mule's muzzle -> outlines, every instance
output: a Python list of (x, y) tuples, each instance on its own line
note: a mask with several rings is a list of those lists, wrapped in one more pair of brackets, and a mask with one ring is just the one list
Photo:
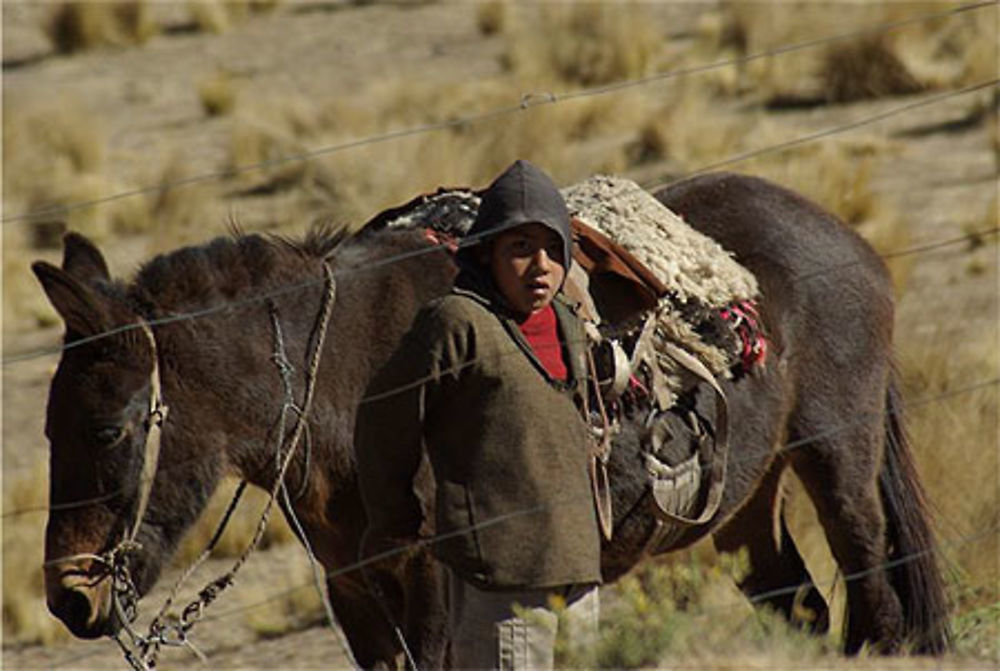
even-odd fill
[(44, 566), (47, 605), (51, 613), (66, 625), (73, 635), (80, 638), (91, 639), (112, 634), (121, 626), (114, 615), (111, 600), (112, 576), (99, 561), (87, 558), (69, 560)]

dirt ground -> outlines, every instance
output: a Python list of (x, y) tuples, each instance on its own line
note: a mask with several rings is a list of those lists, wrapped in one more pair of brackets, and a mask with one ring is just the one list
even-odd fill
[[(428, 86), (490, 77), (498, 73), (499, 40), (482, 38), (474, 26), (473, 4), (426, 4), (408, 8), (374, 5), (325, 10), (309, 4), (293, 4), (273, 14), (253, 17), (217, 37), (179, 29), (156, 37), (140, 49), (90, 52), (70, 57), (53, 56), (37, 25), (38, 6), (10, 1), (3, 4), (3, 99), (43, 99), (54, 96), (85, 101), (111, 130), (110, 164), (123, 177), (143, 170), (146, 153), (165, 147), (183, 147), (186, 164), (195, 174), (214, 171), (223, 159), (228, 129), (223, 118), (206, 119), (195, 93), (195, 82), (217, 67), (240, 73), (248, 87), (242, 95), (319, 95), (333, 91), (349, 92), (387, 73), (417, 77)], [(986, 213), (997, 192), (997, 160), (985, 124), (948, 132), (905, 133), (959, 120), (968, 112), (968, 101), (958, 98), (891, 118), (866, 131), (892, 140), (897, 150), (875, 158), (873, 183), (878, 194), (904, 213), (910, 232), (908, 248), (962, 236), (969, 213)], [(211, 609), (215, 615), (195, 632), (199, 648), (209, 656), (208, 668), (337, 668), (346, 665), (337, 637), (319, 625), (272, 638), (261, 638), (244, 617), (227, 617), (225, 612), (245, 607), (291, 565), (304, 566), (304, 553), (296, 546), (285, 546), (256, 555), (231, 591)], [(968, 244), (956, 244), (913, 256), (910, 278), (898, 308), (897, 339), (912, 342), (940, 337), (941, 329), (960, 328), (992, 333), (997, 342), (998, 304), (997, 246), (988, 242), (970, 254)], [(3, 367), (3, 475), (9, 481), (45, 455), (43, 430), (44, 396), (58, 357), (50, 354)], [(72, 641), (49, 646), (3, 647), (2, 666), (11, 669), (99, 669), (125, 666), (118, 648), (110, 641)], [(899, 106), (900, 100), (882, 101), (782, 112), (784, 121), (799, 135), (850, 122)], [(59, 346), (61, 328), (5, 331), (4, 356)], [(108, 248), (112, 270), (127, 275), (149, 254), (146, 240), (140, 237)], [(677, 4), (665, 33), (680, 35), (709, 3)], [(188, 652), (177, 648), (162, 655), (160, 669), (181, 669), (198, 661)], [(228, 562), (212, 561), (191, 584), (224, 570)], [(158, 605), (173, 576), (166, 576), (146, 602)], [(225, 232), (225, 221), (207, 225), (205, 238)], [(984, 370), (983, 379), (997, 376), (997, 371)], [(914, 668), (910, 665), (886, 664), (886, 668)], [(966, 272), (974, 261), (982, 272)]]

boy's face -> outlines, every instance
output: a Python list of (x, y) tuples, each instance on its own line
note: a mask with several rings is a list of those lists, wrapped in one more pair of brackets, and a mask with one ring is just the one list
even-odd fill
[(494, 239), (490, 253), (490, 267), (493, 279), (502, 296), (514, 311), (525, 317), (549, 305), (562, 285), (565, 274), (562, 238), (554, 231), (541, 223), (528, 223), (500, 233)]

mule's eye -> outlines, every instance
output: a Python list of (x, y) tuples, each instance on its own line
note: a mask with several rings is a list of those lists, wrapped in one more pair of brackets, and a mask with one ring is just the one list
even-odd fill
[(123, 438), (125, 434), (123, 427), (116, 425), (99, 426), (95, 433), (95, 438), (97, 443), (105, 447), (112, 447), (118, 444)]

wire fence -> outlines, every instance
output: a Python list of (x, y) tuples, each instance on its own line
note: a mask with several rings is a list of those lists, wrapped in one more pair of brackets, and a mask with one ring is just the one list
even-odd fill
[[(935, 548), (920, 548), (906, 555), (897, 557), (867, 569), (838, 576), (845, 584), (862, 579), (875, 573), (892, 569), (914, 561), (918, 561), (930, 555), (956, 551), (977, 543), (988, 542), (1000, 532), (1000, 525), (994, 525), (968, 534), (944, 540)], [(684, 616), (699, 618), (727, 615), (749, 604), (754, 605), (764, 603), (784, 595), (793, 595), (810, 588), (833, 588), (839, 579), (835, 577), (826, 581), (807, 580), (759, 593), (741, 600), (707, 607), (696, 606), (694, 610), (684, 610)], [(287, 599), (297, 593), (316, 588), (313, 582), (309, 582), (278, 591), (253, 602), (212, 614), (203, 618), (202, 623), (224, 622)], [(66, 665), (74, 665), (87, 656), (75, 655), (63, 662), (55, 662), (52, 667), (56, 668)], [(348, 571), (347, 567), (327, 574), (330, 578), (342, 575)], [(105, 650), (95, 650), (92, 655), (103, 654)], [(359, 571), (363, 566), (348, 567)], [(953, 613), (952, 618), (961, 614)]]
[[(688, 177), (731, 165), (766, 154), (778, 152), (804, 143), (878, 122), (905, 112), (1000, 84), (1000, 79), (994, 79), (886, 111), (870, 117), (736, 156), (696, 169)], [(260, 304), (284, 295), (320, 286), (324, 280), (320, 277), (262, 292), (251, 297), (226, 302), (205, 308), (149, 320), (150, 326), (157, 326), (214, 315), (228, 310)], [(135, 322), (66, 343), (59, 347), (14, 354), (4, 357), (3, 366), (57, 353), (139, 328)], [(430, 246), (426, 248), (380, 259), (363, 267), (339, 269), (334, 274), (338, 281), (356, 274), (379, 270), (390, 264), (404, 261), (427, 254), (440, 253), (440, 247)], [(682, 181), (680, 178), (660, 184), (646, 187), (652, 191)], [(990, 235), (997, 229), (984, 229), (963, 237), (968, 240), (973, 235)], [(464, 240), (463, 244), (474, 244), (478, 241), (473, 236)], [(904, 255), (912, 252), (902, 251), (890, 255)], [(952, 242), (931, 244), (943, 245)]]
[[(827, 581), (803, 581), (757, 594), (743, 599), (709, 607), (696, 606), (696, 610), (684, 610), (684, 615), (697, 618), (721, 616), (737, 612), (747, 604), (755, 605), (783, 595), (794, 594), (809, 588), (833, 588), (839, 578), (835, 577)], [(315, 585), (311, 582), (278, 591), (254, 602), (206, 616), (201, 622), (223, 622), (284, 600), (302, 591), (315, 589)], [(954, 551), (978, 543), (987, 542), (1000, 532), (1000, 525), (993, 526), (941, 542), (936, 550), (940, 553)], [(840, 576), (845, 584), (862, 578), (874, 572), (887, 570), (923, 558), (933, 550), (921, 549), (866, 570)], [(78, 667), (82, 660), (105, 654), (107, 649), (95, 647), (92, 652), (67, 656), (65, 660), (53, 661), (52, 668)], [(952, 613), (953, 618), (961, 617), (962, 613)]]
[[(842, 579), (847, 582), (864, 578), (876, 572), (887, 570), (921, 559), (933, 553), (951, 550), (987, 540), (1000, 532), (1000, 525), (994, 525), (970, 534), (947, 540), (939, 544), (937, 548), (922, 548), (906, 555), (898, 557), (867, 569), (844, 575)], [(224, 620), (267, 605), (284, 598), (297, 591), (314, 588), (313, 583), (304, 583), (300, 585), (277, 592), (256, 602), (207, 616), (203, 622)], [(824, 586), (824, 583), (817, 583), (813, 581), (805, 581), (760, 593), (748, 599), (750, 603), (761, 603), (785, 594), (794, 594), (803, 588)], [(723, 612), (731, 608), (740, 606), (743, 602), (734, 602), (729, 604), (698, 613), (701, 617)], [(338, 569), (331, 577), (344, 574)], [(357, 570), (364, 567), (351, 568)], [(832, 586), (832, 582), (825, 584)]]
[[(62, 502), (52, 505), (31, 507), (10, 511), (3, 511), (2, 519), (14, 518), (29, 514), (37, 514), (53, 511), (63, 511), (90, 506), (109, 501), (120, 495), (127, 493), (131, 488), (126, 484), (122, 488), (73, 502)], [(998, 379), (989, 379), (972, 385), (959, 387), (930, 397), (909, 402), (907, 407), (912, 408), (950, 399), (955, 396), (980, 390), (998, 384)], [(871, 420), (871, 416), (861, 415), (849, 424), (832, 427), (822, 434), (804, 437), (788, 444), (781, 451), (786, 451), (815, 442), (820, 439), (832, 436), (852, 427)], [(430, 381), (432, 376), (426, 376), (417, 379), (406, 385), (382, 392), (374, 396), (366, 396), (360, 399), (360, 403), (381, 399), (422, 385)], [(185, 460), (164, 461), (159, 467), (160, 472), (169, 473), (175, 470), (180, 471), (190, 465), (204, 459), (203, 455), (197, 455)], [(513, 356), (522, 356), (519, 350), (512, 349), (504, 355)], [(732, 463), (740, 463), (740, 457), (733, 457)], [(471, 365), (473, 361), (461, 364), (462, 366)]]
[[(0, 219), (4, 224), (47, 217), (155, 191), (160, 191), (291, 162), (303, 161), (352, 148), (489, 120), (538, 106), (604, 94), (778, 55), (867, 34), (892, 30), (919, 22), (979, 9), (998, 4), (994, 1), (970, 4), (874, 27), (794, 44), (738, 58), (661, 74), (651, 77), (559, 95), (525, 96), (519, 104), (461, 118), (359, 139), (269, 161), (243, 166), (233, 170), (210, 173), (53, 208), (23, 213)], [(995, 79), (911, 103), (847, 124), (735, 156), (702, 167), (687, 176), (699, 174), (877, 122), (905, 112), (999, 85)], [(198, 318), (251, 305), (290, 293), (320, 286), (324, 280), (316, 279), (278, 288), (264, 295), (214, 306), (153, 321), (157, 325)], [(884, 258), (926, 253), (969, 241), (976, 237), (995, 235), (1000, 228), (988, 228), (961, 236), (882, 254)], [(4, 365), (61, 352), (65, 349), (115, 335), (136, 327), (129, 325), (57, 348), (18, 354), (3, 358)], [(957, 396), (997, 386), (999, 379), (989, 379), (909, 403), (910, 408), (949, 400)], [(206, 617), (205, 622), (223, 620), (269, 604), (296, 591), (315, 587), (310, 583), (274, 594), (259, 602)], [(115, 497), (121, 492), (112, 492), (89, 500), (4, 512), (3, 518), (90, 505)], [(338, 278), (382, 268), (439, 249), (429, 248), (385, 259), (364, 268), (346, 268), (336, 273)], [(995, 527), (943, 543), (941, 549), (954, 548), (981, 541), (998, 533)], [(921, 557), (931, 550), (925, 549), (863, 572), (844, 576), (845, 582), (859, 579), (871, 571), (884, 570)], [(328, 572), (328, 578), (340, 577), (387, 557), (380, 555)], [(787, 443), (780, 450), (787, 452), (829, 437), (827, 432)], [(816, 584), (807, 582), (757, 596), (750, 601), (767, 600), (784, 592), (793, 593)], [(817, 276), (846, 266), (841, 265), (820, 269), (802, 278)], [(707, 616), (728, 610), (734, 604), (707, 610), (698, 616)], [(437, 536), (419, 543), (424, 547), (441, 540), (446, 536)], [(75, 656), (64, 664), (77, 664), (85, 657)], [(530, 509), (516, 514), (532, 514), (539, 511)], [(678, 180), (674, 180), (648, 188), (659, 188)], [(499, 518), (483, 524), (496, 524), (504, 519)], [(847, 430), (845, 425), (831, 430)], [(168, 463), (164, 468), (179, 467)]]
[[(955, 389), (940, 395), (918, 400), (909, 404), (910, 408), (950, 399), (960, 394), (973, 392), (991, 386), (995, 386), (1000, 380), (993, 379), (976, 383), (960, 389)], [(789, 443), (783, 447), (781, 451), (789, 451), (819, 440), (830, 438), (830, 432), (824, 432), (824, 434), (813, 436)], [(330, 578), (359, 570), (372, 561), (378, 561), (386, 557), (380, 556), (342, 568), (330, 574)], [(941, 243), (930, 246), (926, 246), (918, 252), (930, 251), (940, 248)], [(267, 601), (255, 604), (239, 609), (239, 612), (258, 607)], [(518, 511), (514, 514), (531, 514), (539, 511), (533, 510)], [(440, 536), (426, 541), (422, 545), (430, 544), (441, 539)], [(486, 521), (486, 525), (499, 523), (502, 519)], [(949, 242), (953, 243), (966, 240), (967, 235)], [(215, 616), (219, 618), (230, 616), (235, 613), (228, 613)], [(850, 425), (845, 425), (835, 430), (846, 430)], [(269, 599), (281, 598), (280, 594)], [(14, 511), (19, 514), (30, 511)], [(12, 513), (5, 513), (5, 518)], [(862, 417), (857, 421), (864, 421)], [(896, 558), (895, 563), (901, 560)], [(71, 504), (62, 504), (67, 506)]]
[(782, 46), (735, 58), (721, 60), (698, 66), (677, 69), (651, 76), (563, 93), (531, 93), (523, 95), (518, 103), (452, 118), (446, 120), (359, 138), (306, 151), (257, 162), (132, 189), (97, 198), (0, 217), (0, 224), (48, 218), (123, 199), (154, 193), (161, 193), (178, 188), (288, 164), (307, 161), (339, 152), (434, 132), (490, 121), (537, 107), (610, 94), (633, 88), (660, 83), (671, 79), (699, 74), (723, 68), (741, 65), (765, 58), (774, 57), (850, 39), (889, 32), (911, 25), (940, 19), (997, 5), (999, 0), (989, 0), (921, 14), (904, 19)]
[[(763, 156), (784, 151), (804, 144), (876, 123), (912, 110), (940, 103), (949, 99), (1000, 85), (1000, 79), (993, 79), (900, 106), (847, 124), (805, 135), (786, 141), (742, 153), (701, 167), (685, 175), (683, 179), (688, 178)], [(677, 182), (679, 178), (659, 183), (643, 184), (644, 188), (653, 191)]]

